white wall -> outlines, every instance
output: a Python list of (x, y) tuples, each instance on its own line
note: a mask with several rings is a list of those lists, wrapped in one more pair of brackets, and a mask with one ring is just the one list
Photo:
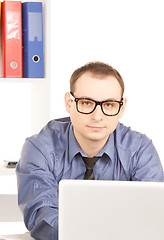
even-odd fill
[(22, 83), (22, 84), (15, 82), (14, 83), (8, 82), (1, 82), (0, 85), (0, 165), (5, 160), (12, 160), (16, 161), (19, 160), (20, 152), (25, 139), (30, 134), (31, 130), (31, 108), (30, 110), (31, 104), (31, 85), (28, 83)]
[(73, 0), (65, 0), (55, 1), (51, 0), (51, 30), (52, 28), (51, 49), (52, 99), (52, 103), (51, 107), (52, 111), (52, 118), (62, 117), (67, 115), (64, 107), (64, 94), (69, 88), (69, 78), (73, 71), (78, 67), (90, 61), (102, 61), (110, 64), (118, 70), (124, 79), (126, 87), (125, 95), (128, 100), (126, 113), (122, 120), (124, 124), (129, 125), (134, 129), (142, 132), (152, 139), (159, 153), (161, 160), (164, 166), (164, 158), (163, 137), (164, 129), (163, 124), (164, 120), (163, 107), (163, 96), (164, 76), (163, 72), (164, 66), (164, 38), (163, 29), (164, 23), (163, 4), (163, 0), (100, 0), (85, 0), (81, 1)]
[[(142, 132), (152, 139), (159, 153), (161, 160), (164, 166), (164, 155), (163, 138), (164, 128), (162, 125), (164, 121), (163, 106), (164, 66), (164, 40), (163, 27), (164, 23), (163, 4), (163, 0), (80, 0), (63, 0), (57, 1), (51, 0), (51, 76), (52, 80), (51, 87), (51, 118), (55, 118), (67, 116), (64, 105), (64, 93), (69, 90), (69, 78), (73, 71), (78, 67), (90, 61), (102, 61), (110, 64), (120, 72), (124, 79), (126, 87), (125, 95), (128, 100), (127, 108), (125, 115), (121, 121), (125, 124), (130, 126), (134, 129)], [(30, 114), (31, 84), (19, 84), (15, 83), (8, 85), (0, 83), (0, 109), (1, 113), (0, 126), (0, 161), (4, 159), (9, 159), (18, 160), (21, 148), (25, 138), (30, 135)], [(18, 107), (19, 111), (11, 108), (11, 103)], [(17, 121), (18, 117), (20, 121)]]

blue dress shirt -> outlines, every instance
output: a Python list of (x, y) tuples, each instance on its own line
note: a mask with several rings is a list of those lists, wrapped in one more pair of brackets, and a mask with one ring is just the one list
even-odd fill
[[(16, 169), (18, 186), (18, 199), (19, 205), (23, 213), (26, 226), (29, 230), (34, 238), (42, 240), (58, 240), (58, 184), (61, 179), (83, 179), (86, 169), (81, 156), (87, 157), (82, 151), (74, 136), (73, 128), (69, 117), (51, 121), (43, 128), (39, 134), (26, 139), (25, 143), (22, 150), (21, 157)], [(119, 122), (116, 129), (110, 136), (105, 146), (101, 152), (95, 156), (101, 157), (96, 163), (93, 170), (94, 174), (96, 180), (109, 180), (132, 181), (164, 181), (164, 174), (160, 160), (151, 140), (144, 135), (134, 131), (120, 123)]]

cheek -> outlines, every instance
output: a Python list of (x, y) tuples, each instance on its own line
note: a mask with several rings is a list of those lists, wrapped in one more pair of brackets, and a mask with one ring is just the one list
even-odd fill
[(76, 109), (76, 105), (74, 104), (70, 109), (70, 116), (72, 124), (75, 125), (80, 121), (79, 115)]
[(72, 124), (74, 127), (79, 129), (84, 127), (88, 121), (87, 118), (88, 120), (88, 116), (84, 114), (82, 114), (78, 112), (77, 112), (76, 108), (72, 108), (70, 112), (70, 116)]
[(86, 120), (85, 121), (85, 116), (82, 115), (84, 114), (81, 114), (76, 111), (77, 112), (73, 111), (70, 113), (70, 119), (71, 117), (72, 124), (77, 126), (84, 125)]
[(115, 117), (109, 117), (108, 121), (107, 122), (108, 128), (110, 131), (110, 133), (114, 131), (116, 129), (119, 119), (119, 117), (117, 116), (113, 116)]
[(76, 104), (73, 104), (70, 109), (70, 116), (73, 120), (75, 117), (75, 120), (78, 116), (78, 113), (76, 109)]

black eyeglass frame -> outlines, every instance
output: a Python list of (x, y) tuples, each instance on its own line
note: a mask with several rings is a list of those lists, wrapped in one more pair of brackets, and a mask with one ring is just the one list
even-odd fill
[[(72, 92), (70, 92), (71, 96), (73, 97), (75, 102), (76, 102), (76, 108), (79, 113), (84, 114), (89, 114), (93, 113), (97, 106), (98, 105), (102, 106), (101, 107), (101, 109), (104, 115), (109, 116), (115, 116), (119, 114), (120, 110), (123, 105), (123, 98), (121, 98), (121, 101), (111, 100), (100, 101), (96, 101), (92, 99), (88, 98), (75, 98)], [(93, 110), (91, 112), (87, 113), (86, 113), (79, 111), (78, 106), (78, 101), (81, 100), (89, 100), (95, 102), (95, 106)], [(106, 114), (103, 109), (102, 104), (106, 102), (114, 102), (119, 103), (119, 108), (117, 113), (115, 114)]]

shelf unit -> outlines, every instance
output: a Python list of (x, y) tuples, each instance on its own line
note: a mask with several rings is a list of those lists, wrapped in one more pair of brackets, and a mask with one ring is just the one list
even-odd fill
[[(2, 75), (2, 55), (0, 51), (0, 55), (1, 56), (0, 63), (0, 87), (2, 83), (4, 84), (17, 83), (18, 86), (27, 83), (31, 85), (31, 100), (29, 104), (31, 104), (30, 108), (31, 110), (31, 121), (30, 125), (31, 131), (31, 135), (38, 133), (41, 129), (50, 119), (50, 1), (52, 0), (33, 0), (36, 2), (42, 2), (43, 8), (43, 28), (44, 60), (44, 78), (39, 79), (33, 78), (3, 78)], [(25, 0), (27, 1), (21, 1), (24, 2), (30, 2), (30, 0)], [(12, 99), (11, 102), (11, 108), (17, 106), (12, 106)], [(19, 120), (19, 115), (18, 117), (18, 122)], [(0, 35), (1, 37), (1, 33), (0, 31)], [(0, 44), (1, 46), (1, 41)], [(0, 123), (1, 125), (1, 120)], [(22, 147), (21, 145), (20, 148)]]

